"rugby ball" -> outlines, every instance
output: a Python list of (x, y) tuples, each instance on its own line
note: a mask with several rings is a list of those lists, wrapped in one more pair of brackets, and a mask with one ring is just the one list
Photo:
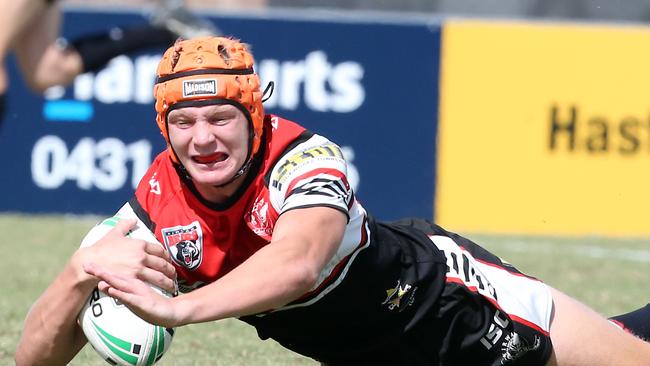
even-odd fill
[[(140, 318), (124, 305), (118, 301), (95, 288), (79, 313), (78, 321), (88, 341), (94, 349), (104, 360), (113, 365), (138, 366), (151, 365), (158, 361), (169, 348), (174, 335), (174, 329), (153, 325)], [(107, 233), (123, 217), (134, 213), (126, 205), (116, 216), (105, 220), (91, 230), (82, 242), (81, 246), (88, 246), (93, 244)], [(127, 234), (127, 236), (154, 242), (158, 242), (154, 235), (147, 229), (142, 222), (138, 221), (137, 227)], [(163, 295), (169, 297), (173, 295), (157, 287), (152, 285), (153, 289)]]
[(88, 341), (94, 349), (104, 360), (113, 365), (137, 366), (152, 365), (158, 361), (169, 348), (174, 335), (174, 329), (153, 325), (143, 320), (137, 316), (117, 300), (107, 295), (95, 288), (79, 314), (79, 322)]

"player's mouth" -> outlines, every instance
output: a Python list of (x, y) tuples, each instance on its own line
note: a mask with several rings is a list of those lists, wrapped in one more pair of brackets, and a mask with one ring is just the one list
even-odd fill
[(218, 152), (213, 154), (205, 155), (201, 155), (193, 156), (192, 159), (195, 162), (199, 164), (204, 164), (206, 165), (218, 163), (224, 161), (228, 158), (228, 154)]

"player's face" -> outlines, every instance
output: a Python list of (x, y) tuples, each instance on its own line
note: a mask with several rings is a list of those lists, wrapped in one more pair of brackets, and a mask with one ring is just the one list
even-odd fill
[(219, 201), (225, 198), (224, 194), (234, 190), (231, 184), (221, 188), (214, 187), (227, 183), (237, 172), (245, 162), (248, 154), (249, 134), (248, 122), (244, 114), (237, 108), (231, 105), (226, 104), (197, 107), (189, 107), (172, 110), (168, 116), (168, 131), (171, 144), (180, 162), (186, 169), (200, 193), (208, 200)]

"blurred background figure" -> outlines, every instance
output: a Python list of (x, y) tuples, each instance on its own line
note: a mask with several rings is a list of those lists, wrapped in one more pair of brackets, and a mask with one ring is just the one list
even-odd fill
[(183, 38), (188, 39), (204, 35), (213, 35), (222, 33), (214, 25), (207, 20), (198, 17), (189, 11), (184, 0), (158, 0), (161, 6), (157, 6), (150, 16), (150, 22), (154, 26), (166, 29)]
[[(644, 22), (650, 20), (650, 3), (645, 0), (626, 0), (614, 1), (592, 0), (268, 0), (268, 5), (274, 7), (305, 8), (328, 8), (391, 11), (416, 12), (425, 14), (474, 16), (485, 17), (550, 18), (564, 19), (634, 21)], [(207, 3), (212, 0), (202, 0)]]
[(188, 38), (201, 35), (213, 34), (217, 31), (206, 21), (201, 20), (185, 9), (182, 1), (168, 1), (160, 2), (145, 24), (134, 27), (114, 27), (98, 33), (89, 34), (73, 40), (59, 38), (62, 21), (61, 3), (55, 0), (4, 0), (0, 19), (4, 31), (0, 33), (0, 123), (2, 122), (9, 86), (9, 81), (5, 64), (7, 55), (13, 50), (24, 79), (31, 90), (40, 93), (52, 86), (70, 84), (78, 74), (97, 70), (118, 55), (152, 47), (167, 47), (179, 37)]

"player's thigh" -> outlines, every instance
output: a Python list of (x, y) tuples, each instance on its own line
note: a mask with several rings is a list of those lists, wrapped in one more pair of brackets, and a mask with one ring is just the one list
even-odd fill
[(555, 289), (551, 289), (554, 305), (554, 310), (550, 328), (550, 334), (554, 349), (549, 366), (564, 365), (580, 366), (617, 365), (650, 365), (650, 344), (643, 341), (625, 332), (591, 309), (586, 306)]

